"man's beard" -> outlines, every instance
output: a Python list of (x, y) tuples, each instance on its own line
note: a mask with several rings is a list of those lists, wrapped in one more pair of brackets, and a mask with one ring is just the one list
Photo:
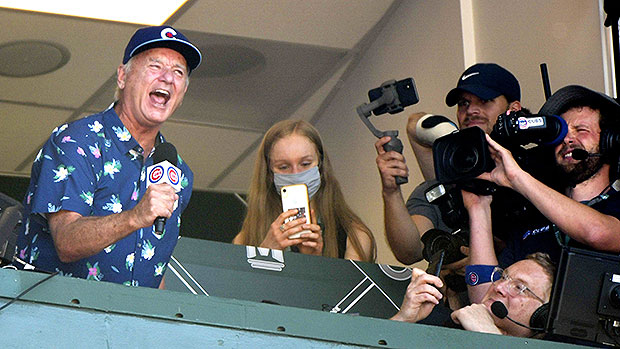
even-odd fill
[[(574, 187), (574, 186), (583, 182), (589, 179), (601, 169), (604, 163), (600, 156), (591, 156), (575, 164), (556, 165), (563, 173), (567, 175), (567, 180), (570, 185)], [(594, 151), (588, 153), (598, 153), (598, 147)]]

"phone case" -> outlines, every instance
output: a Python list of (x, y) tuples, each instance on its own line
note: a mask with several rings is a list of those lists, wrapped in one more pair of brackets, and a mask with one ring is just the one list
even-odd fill
[[(283, 210), (285, 212), (291, 209), (298, 209), (298, 213), (294, 216), (290, 217), (285, 220), (285, 223), (305, 216), (307, 223), (311, 223), (310, 214), (309, 201), (307, 187), (305, 184), (298, 184), (285, 186), (281, 189), (281, 195)], [(289, 239), (298, 238), (301, 234), (310, 232), (309, 230), (305, 230), (289, 236)]]

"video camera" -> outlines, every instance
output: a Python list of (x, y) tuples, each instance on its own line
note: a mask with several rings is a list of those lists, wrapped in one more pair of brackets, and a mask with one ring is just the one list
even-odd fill
[[(472, 127), (438, 138), (433, 144), (433, 153), (436, 178), (440, 183), (461, 183), (474, 178), (485, 172), (489, 172), (496, 166), (490, 156), (484, 131), (477, 127)], [(567, 133), (567, 123), (561, 118), (554, 115), (538, 115), (520, 110), (515, 112), (509, 111), (499, 116), (489, 136), (497, 142), (511, 151), (520, 165), (529, 167), (530, 162), (529, 155), (536, 146), (554, 146), (560, 143)]]
[[(460, 252), (460, 246), (467, 246), (469, 238), (468, 214), (462, 202), (461, 189), (480, 195), (502, 196), (504, 200), (492, 200), (493, 232), (501, 241), (505, 239), (506, 229), (502, 229), (498, 225), (524, 224), (524, 222), (537, 222), (540, 217), (526, 199), (509, 189), (498, 187), (493, 183), (475, 178), (485, 172), (490, 172), (496, 166), (490, 155), (484, 131), (478, 127), (470, 127), (439, 138), (433, 144), (433, 153), (436, 177), (439, 183), (424, 192), (427, 201), (438, 206), (445, 224), (453, 230), (449, 232), (437, 229), (426, 232), (423, 236), (425, 248), (423, 254), (426, 260), (440, 249), (446, 250), (446, 263), (451, 263), (465, 257)], [(510, 150), (518, 163), (528, 172), (544, 182), (550, 181), (541, 177), (549, 175), (547, 163), (553, 161), (549, 150), (563, 139), (567, 132), (566, 122), (558, 116), (536, 115), (524, 110), (514, 112), (507, 112), (499, 116), (490, 137)]]

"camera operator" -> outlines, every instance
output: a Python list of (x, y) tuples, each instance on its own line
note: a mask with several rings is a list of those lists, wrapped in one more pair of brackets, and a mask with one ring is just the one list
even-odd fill
[[(419, 238), (433, 227), (445, 231), (453, 231), (442, 219), (441, 212), (437, 206), (428, 202), (424, 194), (427, 189), (439, 183), (428, 175), (433, 172), (432, 152), (431, 147), (433, 139), (428, 139), (433, 130), (427, 130), (425, 135), (415, 134), (417, 120), (425, 113), (411, 115), (407, 126), (409, 139), (421, 169), (427, 180), (419, 185), (413, 192), (405, 205), (400, 187), (395, 183), (394, 176), (407, 176), (408, 170), (403, 155), (396, 152), (385, 152), (382, 147), (390, 138), (382, 138), (375, 143), (378, 155), (376, 159), (382, 181), (382, 193), (384, 204), (384, 221), (387, 240), (396, 258), (404, 264), (412, 264), (422, 259), (423, 244)], [(457, 105), (456, 117), (461, 128), (477, 126), (490, 134), (499, 114), (509, 111), (521, 110), (519, 83), (515, 76), (503, 67), (493, 63), (479, 63), (470, 67), (462, 73), (458, 80), (456, 88), (452, 89), (446, 96), (446, 105), (451, 106)], [(459, 269), (465, 266), (465, 260), (453, 264), (447, 269)], [(445, 129), (449, 120), (444, 117), (439, 117), (444, 119), (438, 126)]]
[[(439, 207), (428, 202), (424, 194), (426, 190), (438, 184), (434, 177), (434, 173), (431, 147), (434, 139), (456, 128), (453, 122), (442, 116), (433, 116), (428, 119), (434, 127), (416, 132), (417, 121), (425, 113), (417, 113), (410, 117), (407, 127), (409, 139), (423, 174), (427, 180), (418, 186), (413, 192), (405, 205), (400, 187), (395, 183), (394, 176), (406, 176), (408, 172), (404, 157), (396, 152), (385, 152), (382, 147), (389, 139), (384, 138), (377, 141), (377, 164), (381, 176), (383, 191), (385, 230), (389, 245), (397, 259), (404, 264), (414, 263), (422, 259), (423, 244), (420, 238), (425, 233), (434, 228), (450, 233), (453, 229), (443, 221)], [(503, 67), (493, 63), (479, 63), (470, 67), (459, 76), (456, 87), (446, 95), (446, 105), (451, 106), (457, 105), (456, 117), (461, 128), (477, 126), (489, 134), (499, 115), (509, 110), (514, 111), (521, 110), (521, 89), (515, 76)], [(447, 260), (442, 275), (449, 286), (446, 290), (450, 308), (456, 309), (468, 303), (466, 286), (463, 278), (466, 259), (454, 262)], [(464, 251), (457, 251), (456, 255), (462, 255)], [(461, 225), (467, 226), (466, 218)]]
[[(618, 187), (613, 184), (617, 176), (618, 152), (613, 149), (619, 147), (616, 141), (620, 115), (620, 105), (607, 96), (580, 86), (573, 85), (564, 87), (552, 95), (539, 111), (540, 115), (560, 115), (568, 124), (568, 132), (561, 143), (554, 148), (555, 168), (558, 172), (557, 178), (565, 180), (563, 194), (542, 183), (520, 167), (509, 151), (486, 135), (490, 152), (496, 167), (490, 172), (482, 174), (479, 178), (516, 191), (522, 195), (536, 207), (550, 222), (547, 229), (539, 229), (540, 234), (556, 234), (559, 242), (593, 249), (616, 253), (620, 252), (620, 198)], [(469, 214), (470, 224), (470, 263), (478, 268), (489, 270), (499, 262), (494, 250), (491, 223), (491, 197), (463, 192), (463, 200)], [(543, 246), (530, 246), (523, 248), (525, 241), (519, 234), (514, 234), (499, 258), (503, 264), (510, 264), (523, 258), (528, 249), (540, 250)], [(479, 301), (490, 286), (488, 273), (479, 272), (476, 278), (478, 282), (475, 286), (469, 286), (469, 295), (472, 302)]]

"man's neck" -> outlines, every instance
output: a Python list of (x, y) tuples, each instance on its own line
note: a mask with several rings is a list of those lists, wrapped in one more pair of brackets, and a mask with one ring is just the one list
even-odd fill
[(150, 128), (144, 127), (137, 122), (134, 118), (130, 117), (124, 109), (122, 103), (118, 102), (114, 108), (121, 121), (133, 137), (143, 149), (144, 153), (144, 157), (146, 158), (153, 148), (155, 144), (156, 137), (159, 132), (159, 128)]
[(567, 188), (567, 196), (577, 201), (588, 201), (603, 193), (610, 185), (609, 169), (609, 165), (605, 164), (600, 170), (591, 177), (584, 181), (578, 184), (573, 188)]

